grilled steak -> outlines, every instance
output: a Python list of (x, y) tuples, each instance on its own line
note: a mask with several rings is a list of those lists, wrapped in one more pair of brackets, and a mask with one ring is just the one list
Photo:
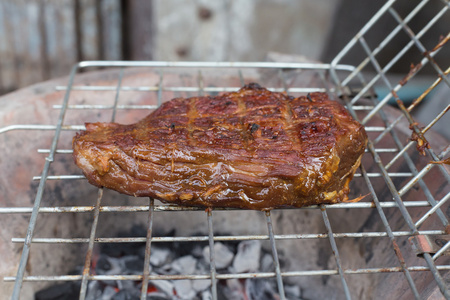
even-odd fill
[(297, 98), (270, 91), (255, 84), (248, 84), (238, 91), (212, 97), (177, 98), (165, 103), (141, 121), (131, 125), (122, 125), (114, 123), (86, 123), (86, 131), (77, 134), (73, 139), (74, 159), (90, 183), (99, 187), (106, 187), (128, 195), (152, 197), (166, 202), (189, 206), (242, 208), (264, 210), (273, 208), (294, 207), (325, 203), (337, 203), (347, 199), (350, 181), (359, 164), (365, 148), (367, 138), (364, 128), (352, 118), (343, 106), (335, 101), (330, 101), (325, 93), (314, 93)]

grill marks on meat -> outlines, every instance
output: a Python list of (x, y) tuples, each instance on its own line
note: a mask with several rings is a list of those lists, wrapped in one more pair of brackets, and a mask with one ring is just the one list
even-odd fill
[(324, 203), (336, 203), (347, 199), (349, 184), (364, 152), (367, 138), (364, 128), (351, 117), (342, 105), (328, 99), (325, 93), (312, 93), (307, 97), (292, 98), (282, 93), (271, 92), (255, 84), (250, 84), (235, 92), (213, 97), (176, 98), (166, 103), (142, 120), (132, 125), (121, 125), (113, 123), (87, 123), (85, 132), (78, 133), (73, 139), (74, 159), (92, 185), (110, 188), (119, 192), (136, 196), (147, 196), (182, 205), (209, 207), (231, 207), (263, 210), (280, 207), (296, 207)]

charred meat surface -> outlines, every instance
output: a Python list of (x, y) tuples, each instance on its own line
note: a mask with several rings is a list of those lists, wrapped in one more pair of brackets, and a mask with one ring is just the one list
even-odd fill
[(325, 93), (314, 93), (296, 98), (270, 91), (256, 84), (249, 84), (237, 91), (213, 97), (176, 98), (166, 103), (139, 122), (129, 125), (122, 125), (114, 123), (86, 123), (86, 131), (76, 134), (73, 140), (74, 159), (90, 183), (96, 186), (109, 188), (128, 195), (152, 197), (170, 203), (188, 206), (215, 207), (228, 207), (263, 210), (276, 208), (301, 206), (346, 201), (349, 190), (349, 183), (358, 167), (367, 142), (367, 136), (363, 127), (351, 117), (345, 108), (337, 102), (329, 100)]

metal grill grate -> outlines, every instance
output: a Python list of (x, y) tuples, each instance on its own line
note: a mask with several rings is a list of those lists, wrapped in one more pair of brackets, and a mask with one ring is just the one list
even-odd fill
[[(411, 114), (435, 87), (445, 85), (450, 86), (449, 71), (438, 64), (439, 53), (448, 50), (449, 33), (427, 49), (421, 42), (421, 37), (431, 32), (434, 24), (442, 18), (449, 17), (450, 3), (442, 0), (442, 7), (425, 26), (415, 34), (408, 24), (429, 1), (422, 1), (402, 18), (393, 7), (394, 1), (388, 1), (337, 56), (330, 64), (306, 63), (244, 63), (95, 61), (78, 63), (72, 70), (66, 86), (56, 86), (57, 91), (66, 91), (62, 104), (52, 107), (60, 112), (56, 125), (13, 125), (0, 128), (0, 133), (15, 130), (55, 131), (50, 149), (36, 149), (46, 156), (42, 174), (32, 178), (39, 183), (33, 207), (1, 207), (0, 214), (31, 214), (25, 238), (13, 238), (11, 242), (23, 244), (23, 249), (16, 276), (3, 278), (5, 282), (14, 282), (13, 299), (18, 299), (23, 285), (34, 282), (81, 281), (80, 299), (86, 299), (87, 282), (97, 280), (131, 280), (146, 283), (150, 280), (210, 279), (213, 299), (217, 299), (217, 279), (276, 278), (280, 299), (284, 299), (284, 280), (291, 277), (324, 276), (339, 276), (343, 296), (347, 299), (356, 298), (349, 284), (351, 276), (399, 273), (408, 284), (412, 295), (417, 299), (422, 299), (424, 291), (415, 274), (424, 272), (431, 273), (436, 287), (445, 298), (450, 298), (447, 279), (450, 268), (449, 260), (443, 254), (450, 249), (448, 215), (445, 210), (448, 206), (450, 174), (444, 163), (417, 163), (416, 143), (427, 143), (427, 133), (449, 110), (450, 104), (423, 128), (418, 127)], [(261, 213), (267, 225), (267, 234), (217, 235), (213, 221), (216, 213), (233, 211), (229, 209), (207, 210), (204, 215), (208, 235), (194, 236), (153, 236), (157, 214), (185, 211), (203, 211), (196, 208), (186, 208), (156, 203), (151, 199), (140, 205), (104, 205), (103, 189), (99, 189), (96, 201), (93, 205), (79, 206), (57, 206), (43, 202), (46, 186), (51, 182), (83, 181), (88, 184), (80, 173), (66, 174), (52, 174), (52, 165), (62, 157), (71, 155), (70, 143), (61, 142), (60, 137), (65, 131), (72, 132), (85, 129), (83, 124), (70, 124), (67, 119), (79, 118), (84, 112), (93, 110), (111, 112), (113, 122), (125, 112), (133, 110), (152, 110), (168, 99), (163, 95), (203, 95), (236, 90), (243, 84), (255, 78), (273, 91), (282, 91), (295, 95), (316, 91), (322, 91), (343, 99), (352, 115), (365, 125), (370, 141), (360, 169), (352, 183), (353, 189), (358, 185), (370, 195), (361, 202), (302, 208), (298, 211), (321, 211), (325, 233), (290, 233), (276, 234), (273, 217), (279, 210)], [(155, 275), (150, 273), (149, 261), (153, 244), (161, 242), (207, 242), (212, 250), (216, 241), (254, 240), (269, 241), (275, 268), (272, 272), (222, 274), (215, 269), (214, 251), (210, 252), (210, 272), (205, 274)], [(87, 244), (83, 273), (79, 275), (26, 275), (26, 266), (34, 244), (41, 244), (49, 248), (61, 244)], [(103, 243), (131, 243), (146, 243), (144, 268), (141, 275), (94, 275), (90, 269), (95, 245)], [(279, 253), (281, 241), (311, 240), (328, 239), (335, 262), (335, 268), (283, 270), (280, 264)], [(340, 241), (351, 239), (375, 240), (383, 237), (388, 238), (391, 252), (395, 253), (397, 265), (388, 267), (384, 265), (347, 267), (340, 254)], [(75, 214), (92, 213), (89, 236), (77, 238), (34, 237), (39, 214)], [(147, 236), (137, 237), (98, 237), (97, 232), (100, 215), (113, 213), (112, 218), (120, 219), (121, 213), (148, 213)], [(369, 210), (377, 215), (383, 226), (382, 231), (337, 232), (330, 216), (342, 211), (357, 213), (360, 209)], [(435, 80), (417, 96), (411, 104), (404, 104), (399, 94), (408, 86), (408, 82), (427, 66), (432, 66), (436, 75)], [(434, 252), (418, 249), (420, 257), (406, 261), (404, 257), (411, 245), (399, 247), (398, 238), (410, 238), (414, 243), (428, 236), (437, 236), (446, 241)], [(411, 49), (417, 49), (425, 55), (410, 72), (398, 83), (390, 78), (388, 70)], [(77, 74), (93, 67), (106, 69), (117, 75), (114, 84), (80, 85), (76, 83)], [(390, 34), (372, 50), (364, 37), (379, 24), (381, 18), (391, 16), (397, 23)], [(160, 75), (157, 84), (132, 86), (124, 84), (128, 71), (137, 68)], [(384, 65), (379, 63), (379, 56), (398, 34), (408, 34), (410, 40), (399, 53)], [(89, 102), (89, 98), (81, 101), (72, 95), (78, 91), (86, 93), (111, 92), (110, 104)], [(124, 103), (120, 101), (126, 92), (155, 95), (155, 103), (149, 104)], [(448, 145), (441, 150), (434, 149), (430, 140), (431, 148), (424, 148), (426, 161), (439, 162), (445, 159), (450, 149)], [(359, 46), (367, 57), (357, 67), (341, 63)], [(415, 134), (417, 140), (405, 142), (398, 129), (405, 120)], [(179, 72), (190, 77), (186, 84), (171, 86), (169, 78), (173, 72)], [(395, 209), (401, 216), (402, 226), (391, 225), (389, 209)], [(426, 175), (435, 171), (432, 180), (442, 180), (444, 188), (439, 191), (429, 185), (430, 179)], [(393, 99), (402, 111), (393, 117), (387, 107)], [(220, 80), (209, 81), (212, 72), (216, 78), (237, 78), (233, 83), (219, 84)], [(390, 92), (378, 98), (374, 91), (380, 84)], [(142, 284), (141, 300), (147, 298), (147, 284)], [(436, 220), (436, 226), (421, 227), (431, 219)], [(421, 196), (414, 196), (415, 189), (421, 189)], [(305, 83), (304, 78), (314, 79)]]

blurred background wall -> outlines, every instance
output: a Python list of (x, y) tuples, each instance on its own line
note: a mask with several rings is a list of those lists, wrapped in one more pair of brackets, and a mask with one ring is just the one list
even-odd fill
[[(305, 56), (310, 59), (330, 62), (351, 38), (384, 3), (384, 1), (358, 0), (220, 0), (214, 1), (196, 0), (10, 0), (0, 0), (0, 94), (52, 78), (67, 75), (75, 62), (82, 60), (178, 60), (201, 61), (266, 61), (268, 52), (276, 52)], [(386, 27), (378, 28), (369, 37), (369, 44), (375, 45), (391, 31), (388, 25), (394, 21), (386, 19)], [(421, 20), (427, 21), (435, 13), (431, 4), (414, 19), (412, 26), (422, 27)], [(406, 61), (397, 64), (391, 71), (403, 74), (409, 70), (409, 65), (421, 57), (405, 57)], [(387, 49), (395, 55), (410, 38), (405, 35), (398, 37), (398, 46)], [(403, 7), (417, 4), (419, 0), (400, 0), (395, 7), (401, 12)], [(356, 52), (345, 63), (355, 64), (366, 54)], [(445, 34), (450, 26), (448, 19), (434, 29)], [(435, 45), (437, 41), (422, 41), (426, 45)]]

